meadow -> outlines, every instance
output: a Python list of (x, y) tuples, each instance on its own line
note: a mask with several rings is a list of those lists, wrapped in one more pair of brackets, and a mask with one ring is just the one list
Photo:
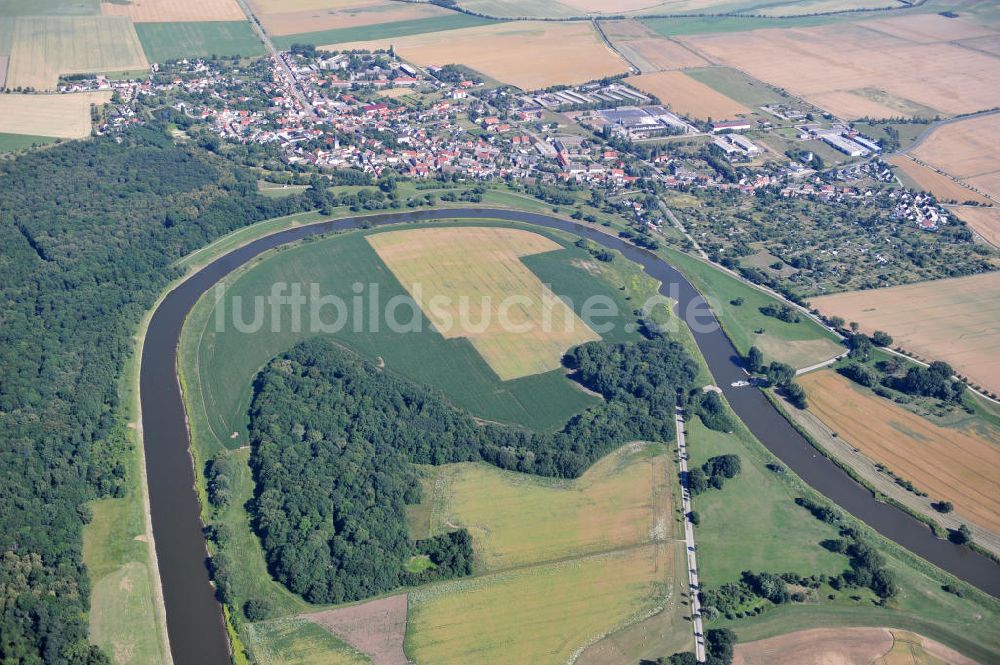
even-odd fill
[(370, 660), (317, 624), (306, 619), (297, 617), (285, 617), (246, 625), (245, 634), (246, 646), (251, 649), (256, 664), (263, 665), (366, 665)]
[(197, 57), (241, 55), (239, 56), (259, 56), (265, 54), (264, 46), (255, 34), (247, 21), (203, 21), (199, 22), (165, 22), (136, 24), (135, 28), (144, 51), (150, 62), (164, 62), (168, 60)]
[(847, 321), (856, 321), (867, 335), (881, 329), (893, 336), (895, 344), (921, 357), (949, 362), (958, 374), (967, 376), (971, 383), (981, 385), (991, 392), (1000, 392), (1000, 328), (996, 325), (1000, 317), (1000, 273), (992, 272), (968, 277), (945, 279), (883, 289), (847, 292), (813, 299), (812, 305), (827, 315), (840, 315)]
[(441, 584), (411, 592), (406, 651), (415, 661), (437, 665), (531, 663), (556, 665), (567, 661), (581, 648), (611, 632), (662, 610), (666, 583), (673, 571), (673, 547), (657, 544)]
[(897, 475), (914, 483), (917, 488), (930, 494), (934, 500), (953, 502), (957, 513), (969, 521), (994, 531), (1000, 531), (1000, 451), (997, 440), (988, 440), (973, 430), (940, 426), (864, 389), (830, 369), (804, 375), (798, 380), (809, 396), (809, 409), (842, 438), (872, 460), (884, 464)]
[(373, 49), (394, 47), (400, 56), (421, 66), (461, 63), (497, 80), (529, 91), (558, 84), (577, 84), (627, 71), (627, 65), (621, 58), (607, 48), (589, 23), (545, 22), (520, 22), (498, 23), (450, 31), (413, 35), (391, 39), (384, 37), (371, 40), (329, 45), (334, 49)]
[(116, 73), (147, 70), (148, 64), (131, 21), (125, 17), (85, 16), (51, 16), (47, 17), (18, 17), (14, 22), (11, 51), (6, 84), (8, 88), (29, 87), (39, 90), (54, 89), (60, 74), (89, 73)]
[(23, 135), (35, 141), (32, 137), (81, 138), (90, 136), (92, 127), (91, 110), (92, 105), (102, 106), (111, 100), (111, 91), (50, 95), (26, 95), (10, 94), (0, 95), (0, 132)]
[(760, 81), (752, 78), (733, 68), (716, 66), (695, 68), (684, 71), (688, 76), (706, 85), (732, 100), (753, 109), (763, 105), (790, 102), (789, 96)]
[(478, 571), (496, 571), (574, 556), (631, 547), (639, 544), (664, 541), (674, 536), (670, 510), (670, 463), (663, 446), (637, 446), (623, 448), (602, 459), (576, 480), (554, 480), (500, 470), (489, 465), (469, 463), (421, 468), (427, 506), (413, 507), (414, 513), (422, 517), (423, 524), (413, 524), (412, 531), (417, 534), (422, 529), (431, 536), (461, 527), (468, 529), (473, 538)]
[(703, 120), (709, 119), (718, 120), (732, 119), (738, 116), (750, 114), (750, 109), (680, 71), (665, 71), (628, 78), (627, 82), (639, 89), (654, 95), (676, 112), (682, 115)]
[[(520, 257), (560, 250), (561, 246), (549, 238), (524, 230), (475, 227), (391, 231), (368, 236), (368, 242), (419, 306), (437, 331), (447, 339), (467, 338), (494, 372), (504, 381), (557, 370), (562, 367), (561, 358), (571, 347), (601, 338), (564, 303), (553, 294), (522, 262)], [(510, 299), (517, 299), (516, 307), (509, 307)], [(438, 307), (431, 306), (437, 298), (441, 301)]]

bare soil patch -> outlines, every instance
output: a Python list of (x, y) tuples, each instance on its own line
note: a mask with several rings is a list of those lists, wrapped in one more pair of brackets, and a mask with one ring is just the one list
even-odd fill
[(319, 625), (345, 641), (371, 659), (373, 665), (409, 665), (403, 649), (407, 617), (407, 593), (376, 600), (349, 607), (302, 615), (302, 617)]
[(657, 97), (674, 111), (692, 118), (720, 120), (729, 119), (751, 112), (748, 108), (731, 99), (680, 71), (666, 71), (627, 78), (630, 84)]
[(129, 2), (101, 2), (101, 13), (108, 16), (126, 16), (137, 22), (180, 22), (245, 20), (246, 16), (235, 0), (133, 0)]
[(856, 665), (860, 663), (872, 663), (892, 648), (893, 640), (890, 631), (882, 628), (845, 628), (841, 629), (817, 629), (801, 631), (766, 639), (736, 645), (733, 665)]
[(898, 476), (913, 482), (915, 486), (938, 500), (948, 500), (954, 504), (956, 514), (995, 532), (1000, 528), (1000, 447), (970, 430), (937, 426), (928, 420), (858, 387), (831, 369), (803, 375), (799, 381), (809, 395), (809, 410), (846, 441), (874, 461), (883, 463)]
[(577, 84), (627, 71), (627, 64), (603, 43), (590, 24), (583, 22), (538, 22), (522, 21), (401, 37), (383, 40), (364, 41), (325, 47), (332, 50), (388, 48), (391, 44), (401, 56), (422, 66), (453, 64), (463, 64), (491, 77), (527, 90), (532, 90), (558, 84)]

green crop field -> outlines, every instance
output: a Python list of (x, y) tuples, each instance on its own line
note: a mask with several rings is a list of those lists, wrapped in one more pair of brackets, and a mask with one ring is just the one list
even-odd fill
[(371, 662), (368, 658), (357, 652), (323, 628), (305, 619), (291, 617), (255, 623), (247, 625), (246, 634), (247, 644), (253, 651), (256, 663), (260, 665), (363, 665)]
[(286, 49), (295, 44), (312, 44), (318, 46), (324, 46), (359, 41), (386, 39), (418, 34), (446, 31), (489, 24), (497, 22), (492, 20), (457, 13), (451, 15), (361, 26), (281, 36), (272, 39), (276, 47)]
[[(567, 382), (561, 369), (501, 383), (466, 338), (445, 339), (420, 318), (422, 333), (391, 332), (383, 323), (356, 331), (353, 322), (334, 335), (338, 340), (372, 360), (381, 359), (387, 369), (441, 389), (454, 403), (483, 418), (518, 423), (538, 429), (559, 426), (571, 415), (592, 404), (594, 399)], [(319, 284), (322, 295), (338, 295), (348, 303), (353, 302), (352, 284), (378, 284), (382, 303), (405, 292), (360, 234), (311, 242), (291, 251), (280, 251), (254, 268), (246, 271), (230, 286), (226, 302), (239, 295), (246, 304), (245, 319), (252, 319), (249, 305), (255, 297), (267, 295), (275, 281)], [(199, 371), (215, 435), (225, 441), (234, 432), (243, 433), (253, 374), (268, 360), (308, 334), (293, 332), (290, 318), (278, 325), (282, 332), (272, 333), (270, 319), (264, 320), (261, 334), (241, 334), (232, 324), (232, 306), (226, 313), (226, 333), (215, 333), (214, 317), (200, 337)], [(573, 247), (532, 257), (525, 263), (559, 295), (569, 295), (577, 308), (582, 305), (581, 290), (610, 298), (627, 317), (633, 308), (614, 285), (599, 279), (588, 279), (586, 271), (572, 267), (571, 262), (590, 258), (582, 249)], [(238, 436), (231, 443), (241, 445), (243, 441)]]
[(4, 0), (0, 5), (0, 17), (61, 15), (62, 16), (78, 15), (83, 16), (100, 14), (100, 0)]
[(25, 149), (44, 145), (52, 143), (58, 139), (51, 137), (16, 134), (0, 133), (0, 153), (5, 152), (14, 152)]
[(755, 110), (761, 105), (776, 103), (788, 103), (792, 98), (783, 95), (770, 86), (739, 71), (728, 67), (705, 67), (685, 70), (687, 75), (738, 102)]
[(137, 23), (135, 27), (143, 49), (149, 62), (163, 62), (176, 59), (214, 56), (256, 56), (263, 55), (265, 51), (263, 44), (257, 37), (247, 21), (207, 21), (196, 22)]

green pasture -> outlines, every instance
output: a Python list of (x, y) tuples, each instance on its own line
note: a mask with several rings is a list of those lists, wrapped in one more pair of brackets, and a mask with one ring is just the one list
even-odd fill
[(438, 32), (490, 24), (496, 21), (464, 14), (457, 13), (449, 15), (411, 20), (334, 29), (274, 37), (272, 41), (278, 49), (288, 49), (294, 44), (309, 44), (321, 46), (352, 42), (388, 39), (418, 34)]
[(238, 55), (246, 57), (260, 56), (266, 52), (263, 45), (247, 21), (205, 21), (201, 22), (172, 22), (136, 23), (135, 28), (148, 61), (162, 63), (168, 60), (216, 56), (227, 56)]

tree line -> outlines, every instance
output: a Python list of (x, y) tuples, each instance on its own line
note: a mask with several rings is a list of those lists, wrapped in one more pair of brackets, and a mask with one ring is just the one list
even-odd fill
[[(258, 490), (250, 510), (271, 572), (292, 591), (315, 603), (338, 603), (370, 597), (402, 585), (471, 572), (471, 541), (460, 535), (455, 543), (413, 543), (406, 528), (405, 506), (421, 501), (421, 487), (410, 464), (439, 464), (482, 460), (501, 468), (554, 477), (576, 477), (598, 459), (629, 440), (672, 441), (676, 406), (686, 401), (698, 369), (681, 345), (662, 337), (625, 344), (593, 342), (572, 349), (564, 360), (576, 380), (604, 397), (606, 401), (571, 418), (558, 433), (541, 433), (510, 425), (477, 422), (472, 415), (451, 405), (439, 392), (383, 371), (334, 343), (319, 339), (304, 341), (267, 365), (256, 380), (251, 410), (251, 464)], [(414, 578), (405, 573), (404, 562), (422, 552), (436, 565)], [(217, 483), (209, 474), (210, 493)]]

